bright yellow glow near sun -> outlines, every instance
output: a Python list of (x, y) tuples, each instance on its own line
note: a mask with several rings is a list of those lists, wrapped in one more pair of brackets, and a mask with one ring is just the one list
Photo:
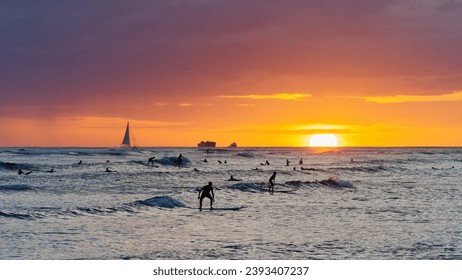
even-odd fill
[(315, 134), (310, 137), (309, 144), (310, 147), (336, 147), (338, 146), (338, 142), (337, 137), (333, 134)]

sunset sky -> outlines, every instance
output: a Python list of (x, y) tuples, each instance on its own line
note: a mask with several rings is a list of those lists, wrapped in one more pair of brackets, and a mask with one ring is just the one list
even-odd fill
[(226, 146), (235, 140), (239, 146), (307, 146), (313, 134), (335, 134), (340, 146), (462, 146), (462, 0), (309, 0), (305, 1), (245, 0), (169, 0), (160, 1), (134, 0), (67, 1), (63, 0), (25, 1), (5, 0), (0, 5), (0, 146), (118, 146), (122, 140), (127, 120), (129, 120), (139, 146), (194, 146), (202, 140), (216, 141), (218, 146)]

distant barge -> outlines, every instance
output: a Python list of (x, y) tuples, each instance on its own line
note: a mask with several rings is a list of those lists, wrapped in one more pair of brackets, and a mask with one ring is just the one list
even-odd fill
[(216, 142), (210, 141), (200, 141), (202, 142), (198, 143), (198, 147), (201, 148), (212, 148), (216, 147)]

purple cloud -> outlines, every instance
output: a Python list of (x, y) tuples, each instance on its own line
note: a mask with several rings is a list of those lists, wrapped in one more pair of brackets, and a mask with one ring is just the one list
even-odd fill
[[(168, 101), (161, 98), (176, 98), (182, 102), (184, 98), (194, 96), (241, 95), (267, 91), (256, 84), (262, 76), (274, 80), (272, 92), (301, 92), (312, 86), (320, 92), (330, 92), (331, 89), (317, 83), (317, 78), (337, 80), (342, 79), (381, 79), (381, 83), (371, 89), (378, 90), (389, 79), (407, 79), (406, 85), (418, 91), (430, 89), (441, 92), (456, 91), (460, 81), (462, 44), (460, 6), (459, 1), (424, 1), (416, 5), (414, 1), (369, 0), (347, 1), (343, 0), (283, 1), (212, 0), (208, 1), (53, 1), (5, 1), (0, 11), (0, 111), (21, 114), (21, 108), (41, 108), (42, 112), (29, 114), (66, 114), (72, 112), (90, 112), (95, 114), (123, 102), (142, 104)], [(282, 79), (289, 76), (301, 76), (310, 83), (292, 88)], [(429, 77), (433, 82), (420, 83), (420, 79)], [(247, 80), (246, 87), (242, 87), (243, 79)]]

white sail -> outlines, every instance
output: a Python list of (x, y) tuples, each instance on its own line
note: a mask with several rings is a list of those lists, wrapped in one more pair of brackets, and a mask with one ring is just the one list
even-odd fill
[(129, 122), (127, 122), (127, 124), (125, 134), (121, 144), (121, 147), (129, 147), (135, 149), (137, 148), (136, 141), (130, 130)]

